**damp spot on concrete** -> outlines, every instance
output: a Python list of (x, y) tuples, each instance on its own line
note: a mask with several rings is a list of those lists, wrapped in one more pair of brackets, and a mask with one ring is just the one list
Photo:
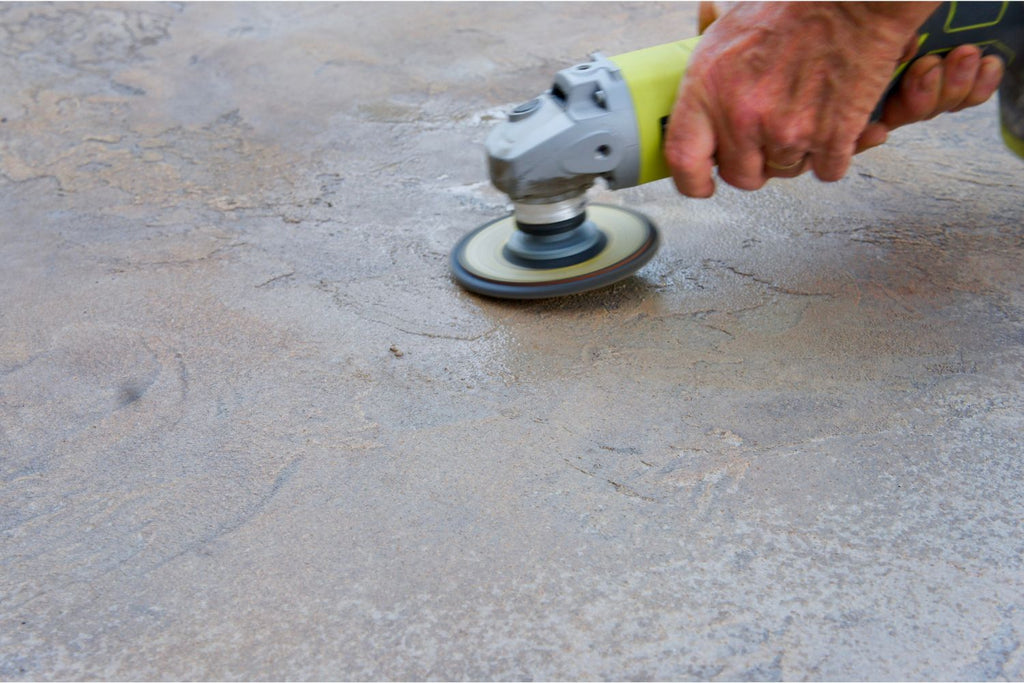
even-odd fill
[(120, 406), (126, 406), (140, 399), (145, 393), (149, 383), (138, 381), (133, 381), (122, 384), (119, 388), (118, 393), (118, 401)]

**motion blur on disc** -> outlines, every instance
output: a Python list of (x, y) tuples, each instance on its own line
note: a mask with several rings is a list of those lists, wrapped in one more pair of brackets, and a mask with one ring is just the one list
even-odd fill
[(470, 291), (493, 297), (513, 299), (537, 299), (577, 293), (604, 287), (629, 276), (645, 265), (658, 249), (659, 235), (653, 223), (640, 213), (617, 206), (593, 204), (588, 206), (578, 225), (553, 232), (537, 234), (523, 231), (512, 214), (487, 223), (462, 238), (452, 252), (451, 267), (457, 282)]

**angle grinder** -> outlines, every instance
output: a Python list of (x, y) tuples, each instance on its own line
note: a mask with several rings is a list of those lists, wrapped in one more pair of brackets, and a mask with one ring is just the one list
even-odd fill
[[(482, 225), (463, 237), (452, 250), (450, 265), (456, 281), (469, 291), (498, 298), (535, 299), (578, 293), (609, 285), (633, 274), (653, 258), (660, 241), (654, 222), (638, 212), (618, 206), (586, 203), (586, 191), (601, 177), (610, 189), (625, 188), (667, 178), (670, 172), (662, 153), (663, 134), (691, 54), (701, 38), (697, 37), (610, 57), (595, 53), (589, 61), (558, 71), (550, 90), (513, 108), (505, 121), (493, 129), (485, 141), (491, 183), (511, 198), (514, 212)], [(1024, 2), (948, 2), (939, 7), (920, 30), (919, 56), (945, 53), (959, 45), (973, 43), (1002, 56), (1008, 67), (1000, 99), (1015, 98), (1020, 112), (1022, 84), (1015, 51), (1024, 49)], [(1004, 139), (1018, 154), (1024, 152), (1024, 130), (1019, 119), (1012, 126), (1003, 106)], [(890, 93), (906, 64), (895, 74)]]

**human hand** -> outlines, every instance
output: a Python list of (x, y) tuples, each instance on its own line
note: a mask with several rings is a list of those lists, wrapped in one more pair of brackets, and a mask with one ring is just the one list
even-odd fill
[(857, 152), (882, 144), (892, 130), (913, 123), (932, 118), (944, 112), (957, 111), (981, 104), (989, 99), (999, 87), (1004, 71), (1003, 59), (994, 55), (983, 56), (980, 48), (974, 45), (960, 45), (943, 57), (928, 55), (913, 62), (907, 69), (897, 90), (888, 97), (879, 121), (869, 124), (862, 133), (857, 144)]
[[(793, 177), (811, 168), (822, 181), (833, 181), (843, 177), (876, 105), (920, 26), (938, 3), (838, 3), (770, 2), (737, 4), (711, 24), (690, 60), (666, 134), (665, 154), (678, 190), (687, 196), (706, 197), (714, 193), (712, 170), (717, 162), (720, 178), (741, 189), (758, 190), (770, 177)], [(920, 114), (919, 100), (894, 109), (885, 129), (873, 128), (864, 144), (882, 140), (886, 131)]]

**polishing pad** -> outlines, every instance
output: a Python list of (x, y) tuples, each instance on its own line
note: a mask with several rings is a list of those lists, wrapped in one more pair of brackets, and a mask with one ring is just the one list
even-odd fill
[(607, 286), (636, 272), (654, 256), (659, 244), (659, 235), (653, 223), (643, 214), (618, 206), (595, 204), (587, 206), (585, 222), (569, 231), (555, 235), (528, 235), (518, 228), (513, 214), (486, 223), (463, 237), (451, 253), (451, 265), (456, 281), (467, 290), (492, 297), (512, 299), (535, 299), (573, 294)]

